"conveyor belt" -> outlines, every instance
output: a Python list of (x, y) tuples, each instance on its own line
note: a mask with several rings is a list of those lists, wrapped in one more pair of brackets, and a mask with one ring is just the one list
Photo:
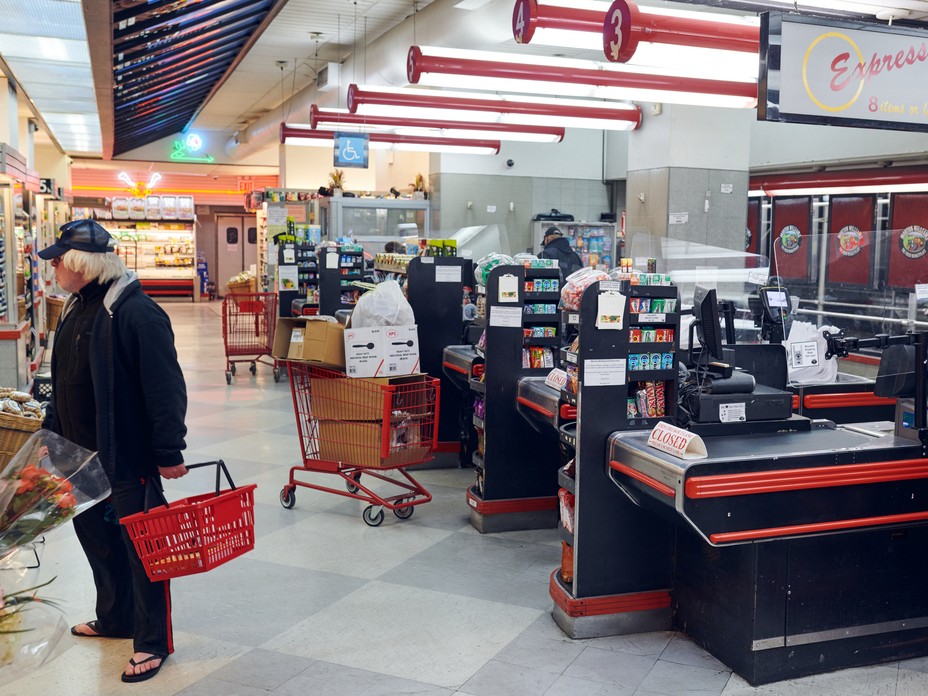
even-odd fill
[(607, 460), (614, 481), (636, 504), (685, 521), (713, 546), (870, 528), (885, 525), (928, 521), (928, 459), (921, 458), (921, 450), (915, 443), (894, 436), (839, 426), (835, 429), (814, 429), (810, 431), (704, 438), (709, 458), (684, 461), (647, 446), (647, 433), (614, 433), (609, 439)]
[(556, 433), (558, 426), (558, 414), (560, 398), (560, 391), (545, 384), (545, 377), (522, 377), (518, 382), (516, 404), (517, 410), (533, 425), (541, 425), (550, 428), (552, 433)]

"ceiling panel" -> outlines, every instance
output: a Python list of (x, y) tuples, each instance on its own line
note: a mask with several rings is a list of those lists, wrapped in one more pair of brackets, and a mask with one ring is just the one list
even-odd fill
[(119, 154), (178, 132), (188, 123), (280, 0), (203, 0), (180, 3), (163, 0), (123, 0), (113, 5), (113, 106), (114, 112), (113, 155)]

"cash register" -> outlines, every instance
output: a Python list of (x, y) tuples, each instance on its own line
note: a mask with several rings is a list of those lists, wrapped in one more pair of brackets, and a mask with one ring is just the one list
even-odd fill
[[(782, 347), (773, 346), (766, 354), (768, 360), (782, 363), (782, 384), (761, 383), (748, 371), (737, 367), (736, 347), (726, 348), (722, 343), (719, 306), (716, 289), (695, 288), (693, 313), (696, 319), (691, 328), (691, 333), (694, 329), (701, 349), (694, 354), (692, 335), (690, 342), (690, 361), (693, 366), (682, 389), (684, 414), (689, 416), (691, 430), (705, 432), (721, 429), (700, 427), (709, 424), (721, 424), (727, 427), (736, 426), (735, 432), (745, 433), (744, 424), (791, 420), (790, 430), (803, 427), (802, 419), (791, 419), (792, 395), (785, 390), (786, 354)], [(779, 423), (771, 427), (781, 428)]]

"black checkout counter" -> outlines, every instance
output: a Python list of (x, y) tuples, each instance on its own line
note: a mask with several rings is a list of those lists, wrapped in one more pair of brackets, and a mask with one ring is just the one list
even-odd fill
[[(673, 624), (754, 685), (842, 668), (928, 654), (928, 593), (923, 592), (928, 570), (928, 505), (928, 464), (918, 440), (895, 437), (883, 423), (856, 426), (816, 427), (809, 431), (704, 438), (709, 458), (684, 461), (647, 446), (647, 433), (619, 432), (609, 437), (606, 464), (613, 482), (624, 493), (625, 501), (674, 522), (673, 546), (665, 551), (674, 558), (670, 592)], [(643, 551), (667, 537), (651, 538), (647, 527), (634, 530)]]

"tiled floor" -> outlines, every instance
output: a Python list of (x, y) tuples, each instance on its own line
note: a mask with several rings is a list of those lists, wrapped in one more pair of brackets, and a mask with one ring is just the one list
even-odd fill
[[(231, 387), (225, 384), (219, 304), (168, 303), (189, 391), (188, 462), (224, 458), (238, 483), (257, 483), (256, 551), (206, 574), (179, 579), (173, 583), (176, 652), (155, 680), (137, 685), (122, 685), (118, 675), (131, 652), (130, 642), (62, 638), (54, 658), (37, 671), (0, 686), (0, 695), (99, 696), (122, 693), (197, 696), (255, 696), (266, 693), (323, 696), (537, 696), (746, 696), (750, 694), (793, 696), (923, 696), (928, 693), (928, 658), (845, 671), (753, 688), (681, 634), (671, 632), (571, 641), (551, 621), (548, 574), (560, 561), (556, 530), (480, 535), (468, 525), (464, 493), (473, 472), (456, 469), (435, 469), (416, 474), (435, 497), (404, 523), (389, 515), (381, 528), (368, 528), (360, 518), (362, 503), (338, 496), (298, 488), (295, 509), (285, 511), (278, 502), (279, 491), (300, 455), (288, 382), (275, 384), (266, 365), (252, 378), (244, 364)], [(93, 590), (89, 571), (69, 526), (54, 532), (40, 548), (42, 563), (39, 571), (0, 570), (0, 584), (22, 586), (57, 577), (45, 594), (60, 599), (68, 624), (92, 618)], [(168, 486), (169, 498), (208, 490), (212, 473), (199, 470)], [(317, 475), (326, 484), (335, 479)]]

